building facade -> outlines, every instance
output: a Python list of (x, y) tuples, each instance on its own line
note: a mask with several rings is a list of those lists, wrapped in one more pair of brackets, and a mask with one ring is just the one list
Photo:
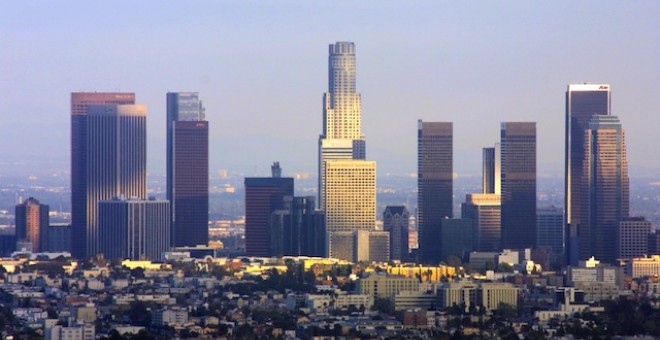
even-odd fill
[(135, 104), (135, 93), (108, 93), (86, 92), (73, 92), (71, 96), (71, 211), (72, 215), (71, 228), (72, 245), (71, 252), (73, 257), (84, 258), (87, 254), (88, 197), (88, 138), (88, 106), (100, 104)]
[(620, 260), (622, 259), (629, 260), (635, 258), (643, 257), (647, 255), (652, 255), (649, 251), (648, 245), (649, 235), (650, 237), (653, 227), (652, 222), (648, 221), (642, 217), (628, 217), (619, 222), (617, 233), (617, 252), (616, 259)]
[(566, 93), (565, 138), (565, 206), (566, 244), (567, 263), (575, 265), (580, 257), (580, 248), (578, 235), (581, 219), (582, 205), (584, 201), (582, 197), (583, 173), (585, 154), (585, 133), (589, 126), (589, 122), (593, 115), (611, 115), (611, 88), (609, 84), (569, 84)]
[(117, 198), (112, 200), (104, 200), (99, 202), (99, 252), (109, 259), (151, 260), (156, 261), (162, 260), (163, 253), (170, 250), (171, 245), (170, 202), (161, 200), (150, 200)]
[(289, 196), (283, 197), (283, 209), (274, 211), (271, 217), (270, 231), (272, 256), (316, 256), (320, 257), (325, 256), (325, 246), (326, 241), (325, 236), (325, 216), (323, 212), (315, 209), (315, 200), (314, 196), (299, 197)]
[(472, 226), (473, 247), (476, 251), (485, 252), (501, 251), (501, 206), (500, 195), (494, 194), (467, 194), (465, 202), (462, 206), (462, 217), (472, 220)]
[(440, 261), (440, 252), (437, 246), (438, 240), (431, 237), (434, 232), (439, 230), (442, 219), (453, 217), (453, 122), (425, 122), (418, 120), (418, 208), (417, 221), (419, 237), (419, 251), (422, 262), (430, 263)]
[(629, 215), (629, 187), (628, 168), (624, 132), (619, 121), (616, 116), (594, 115), (590, 121), (584, 137), (584, 158), (583, 163), (580, 223), (578, 228), (579, 250), (580, 259), (584, 259), (594, 256), (604, 262), (614, 263), (616, 259), (617, 230), (620, 222)]
[(88, 221), (87, 232), (87, 256), (92, 257), (99, 253), (98, 206), (99, 202), (121, 196), (131, 198), (146, 199), (146, 127), (147, 107), (143, 105), (88, 105), (88, 139), (87, 214)]
[(209, 124), (205, 119), (205, 111), (197, 92), (180, 92), (167, 94), (167, 198), (171, 204), (173, 233), (171, 239), (174, 246), (180, 247), (185, 246), (206, 245), (208, 241), (208, 213), (209, 207), (208, 194), (209, 158), (208, 154)]
[(15, 206), (16, 239), (28, 241), (32, 244), (32, 248), (34, 252), (41, 252), (48, 251), (49, 206), (40, 203), (37, 199), (31, 197), (21, 203)]
[(504, 122), (501, 127), (501, 226), (502, 248), (515, 249), (534, 248), (536, 243), (536, 122)]
[(362, 121), (361, 96), (356, 87), (356, 63), (355, 44), (351, 42), (337, 42), (329, 45), (328, 76), (328, 91), (323, 96), (323, 129), (319, 139), (319, 207), (325, 211), (325, 191), (324, 162), (331, 160), (337, 160), (366, 159), (366, 145), (362, 131)]
[(389, 233), (390, 245), (390, 259), (395, 260), (406, 261), (409, 256), (409, 222), (410, 216), (408, 211), (405, 206), (387, 206), (383, 214), (383, 229)]
[(562, 259), (564, 254), (564, 242), (565, 238), (564, 231), (564, 209), (552, 206), (554, 207), (543, 207), (537, 209), (537, 218), (536, 231), (537, 247), (541, 248), (545, 248), (549, 250), (549, 255), (552, 261), (556, 263), (562, 263)]
[(496, 143), (494, 147), (483, 148), (482, 155), (482, 191), (486, 194), (501, 194), (501, 157), (500, 144)]
[(251, 177), (245, 178), (245, 234), (246, 256), (272, 256), (271, 241), (271, 233), (269, 229), (273, 212), (284, 209), (284, 196), (293, 196), (294, 190), (294, 182), (293, 178), (289, 178), (279, 177), (281, 170), (277, 162), (272, 165), (272, 173), (273, 177)]

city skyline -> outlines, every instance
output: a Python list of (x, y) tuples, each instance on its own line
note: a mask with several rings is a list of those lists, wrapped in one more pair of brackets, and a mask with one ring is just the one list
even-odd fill
[[(364, 133), (370, 140), (370, 159), (379, 162), (379, 175), (415, 173), (415, 136), (411, 129), (419, 118), (430, 121), (454, 121), (457, 174), (479, 176), (481, 148), (497, 138), (496, 126), (502, 121), (536, 121), (538, 126), (539, 176), (562, 176), (563, 158), (562, 145), (553, 141), (564, 131), (562, 94), (566, 84), (587, 82), (612, 84), (612, 113), (621, 117), (632, 137), (628, 142), (631, 177), (647, 175), (660, 166), (660, 160), (643, 156), (643, 145), (659, 144), (651, 123), (658, 100), (653, 94), (660, 86), (653, 70), (658, 70), (658, 38), (652, 27), (660, 7), (654, 3), (629, 8), (612, 4), (578, 4), (566, 12), (563, 3), (538, 5), (488, 5), (478, 8), (434, 4), (412, 7), (363, 3), (347, 14), (345, 4), (308, 6), (302, 5), (204, 4), (181, 16), (176, 4), (148, 12), (153, 20), (134, 20), (138, 12), (153, 5), (147, 1), (126, 12), (121, 6), (85, 5), (63, 2), (60, 18), (38, 5), (3, 3), (2, 12), (0, 43), (14, 48), (0, 56), (0, 66), (6, 76), (0, 80), (0, 105), (14, 109), (2, 114), (0, 142), (3, 146), (21, 139), (20, 148), (6, 152), (1, 176), (27, 169), (41, 175), (56, 169), (68, 171), (66, 94), (80, 90), (114, 91), (120, 89), (138, 93), (138, 101), (150, 106), (153, 118), (149, 123), (149, 172), (165, 174), (165, 137), (163, 92), (184, 87), (204, 96), (210, 122), (210, 174), (224, 167), (234, 174), (263, 175), (269, 171), (262, 159), (282, 161), (291, 172), (316, 173), (317, 148), (307, 142), (318, 137), (318, 104), (325, 85), (324, 45), (329, 41), (355, 41), (360, 48), (360, 80), (358, 86), (363, 91)], [(167, 33), (177, 40), (186, 37), (180, 52), (169, 53)], [(320, 28), (313, 22), (330, 23), (345, 15), (346, 27)], [(23, 137), (23, 132), (52, 137), (47, 145)], [(124, 27), (100, 24), (111, 18), (135, 23)], [(161, 22), (176, 23), (190, 28), (187, 32), (176, 32)], [(238, 18), (250, 18), (264, 24), (248, 28)], [(409, 38), (428, 31), (430, 41)], [(303, 129), (288, 129), (286, 121), (293, 121)], [(368, 10), (377, 11), (373, 18), (362, 15)], [(311, 25), (310, 31), (301, 32), (300, 25)], [(197, 56), (185, 52), (199, 46)], [(76, 64), (76, 72), (69, 72), (69, 65)], [(221, 39), (211, 39), (210, 33), (217, 33)], [(417, 16), (415, 24), (404, 19)], [(24, 93), (39, 94), (28, 99)]]

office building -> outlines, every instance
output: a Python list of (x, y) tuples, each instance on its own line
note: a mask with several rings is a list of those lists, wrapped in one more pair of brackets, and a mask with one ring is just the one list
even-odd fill
[(551, 207), (543, 207), (537, 209), (536, 239), (537, 239), (537, 248), (546, 248), (549, 252), (550, 260), (555, 263), (562, 263), (562, 258), (564, 254), (564, 209), (553, 206)]
[(84, 258), (87, 254), (88, 197), (88, 106), (98, 104), (135, 104), (135, 93), (107, 93), (85, 92), (76, 92), (71, 94), (71, 208), (72, 218), (71, 227), (72, 245), (71, 254), (77, 258)]
[(645, 257), (635, 258), (628, 262), (626, 271), (628, 275), (633, 278), (656, 277), (660, 276), (660, 255), (653, 255), (649, 257)]
[(273, 256), (314, 256), (323, 257), (325, 254), (325, 214), (321, 211), (315, 210), (315, 201), (314, 196), (299, 197), (285, 196), (283, 199), (283, 209), (274, 211), (271, 217), (271, 223), (269, 228), (271, 240), (271, 248)]
[(565, 234), (567, 259), (568, 263), (575, 265), (580, 257), (580, 248), (578, 234), (578, 230), (581, 223), (582, 199), (583, 172), (585, 156), (585, 133), (589, 127), (589, 122), (593, 115), (611, 115), (611, 87), (607, 84), (569, 84), (566, 93), (565, 142), (565, 218), (566, 230)]
[(501, 206), (500, 195), (494, 194), (467, 194), (465, 202), (462, 205), (462, 218), (472, 220), (472, 226), (473, 247), (476, 251), (483, 252), (492, 252), (501, 250)]
[(356, 65), (355, 44), (351, 42), (337, 42), (329, 45), (328, 76), (328, 92), (324, 93), (323, 100), (323, 131), (319, 138), (319, 205), (321, 209), (325, 209), (324, 195), (325, 185), (323, 173), (323, 165), (325, 161), (334, 160), (366, 159), (366, 146), (362, 129), (361, 95), (357, 92), (356, 83)]
[(21, 203), (15, 206), (15, 214), (16, 236), (17, 240), (24, 240), (32, 243), (33, 252), (44, 252), (48, 250), (48, 237), (49, 215), (49, 206), (40, 203), (37, 199), (31, 197)]
[(284, 196), (293, 196), (294, 188), (294, 182), (293, 178), (280, 177), (281, 171), (278, 161), (271, 166), (272, 177), (251, 177), (245, 178), (245, 232), (246, 256), (272, 256), (271, 241), (271, 233), (269, 229), (273, 212), (284, 209)]
[(584, 259), (594, 256), (604, 262), (613, 264), (617, 255), (617, 230), (620, 222), (629, 215), (629, 187), (628, 168), (624, 132), (619, 121), (616, 116), (594, 115), (590, 121), (584, 137), (584, 155), (582, 181), (581, 206), (580, 222), (578, 231), (579, 241), (580, 259)]
[(483, 193), (488, 194), (501, 194), (501, 161), (500, 144), (496, 143), (494, 147), (483, 148), (482, 155), (482, 183)]
[(441, 253), (440, 257), (442, 261), (448, 262), (449, 258), (453, 256), (461, 260), (465, 258), (467, 254), (474, 250), (473, 227), (473, 220), (466, 218), (458, 218), (450, 219), (449, 218), (441, 220), (441, 232), (439, 238), (441, 240), (439, 246)]
[(388, 232), (380, 231), (373, 231), (357, 230), (353, 232), (354, 242), (353, 248), (354, 252), (353, 257), (353, 262), (369, 261), (378, 262), (388, 262), (390, 259), (389, 255), (390, 253), (390, 241)]
[(326, 228), (328, 232), (363, 230), (371, 231), (375, 228), (376, 210), (376, 163), (372, 161), (358, 160), (348, 160), (340, 161), (327, 161), (324, 166), (324, 174), (327, 189), (324, 193), (326, 220)]
[(651, 222), (642, 217), (628, 217), (619, 222), (617, 233), (617, 252), (616, 259), (621, 260), (623, 259), (628, 260), (645, 256), (651, 254), (648, 247), (649, 243), (648, 241), (653, 227)]
[(147, 107), (143, 105), (88, 105), (88, 131), (87, 185), (87, 216), (88, 220), (87, 235), (87, 257), (93, 257), (99, 252), (98, 202), (122, 196), (129, 198), (146, 199), (146, 127)]
[(364, 277), (357, 281), (356, 291), (360, 294), (369, 295), (375, 298), (380, 298), (391, 299), (394, 295), (404, 291), (418, 291), (420, 284), (418, 278), (412, 278), (396, 276), (389, 276), (382, 274), (373, 274), (373, 273), (368, 276)]
[(536, 122), (506, 122), (501, 124), (501, 228), (502, 248), (516, 249), (535, 248), (536, 228)]
[(432, 238), (431, 235), (438, 232), (442, 219), (453, 217), (453, 122), (425, 122), (418, 120), (418, 212), (417, 221), (419, 237), (419, 252), (422, 261), (427, 263), (438, 262), (440, 254), (437, 250), (437, 243), (441, 240)]
[(116, 198), (117, 199), (100, 201), (98, 210), (99, 220), (99, 253), (104, 254), (105, 258), (114, 259), (148, 260), (159, 261), (163, 259), (163, 253), (169, 251), (171, 244), (170, 202), (161, 200), (151, 200)]
[(179, 93), (167, 93), (167, 198), (171, 204), (173, 233), (171, 238), (174, 246), (180, 247), (185, 246), (206, 245), (208, 241), (208, 217), (209, 203), (208, 199), (209, 153), (209, 123), (205, 119), (205, 111), (197, 92), (181, 92)]
[(389, 232), (390, 246), (390, 259), (392, 260), (407, 261), (409, 257), (409, 213), (405, 206), (386, 206), (383, 216), (383, 230)]
[(48, 228), (48, 251), (53, 252), (70, 252), (71, 246), (71, 229), (69, 224), (56, 223), (58, 224), (50, 224)]

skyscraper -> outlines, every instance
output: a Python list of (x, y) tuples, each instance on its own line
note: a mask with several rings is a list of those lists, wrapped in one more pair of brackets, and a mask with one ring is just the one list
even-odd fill
[(435, 230), (437, 235), (443, 218), (451, 218), (453, 214), (453, 122), (425, 122), (418, 120), (418, 214), (417, 218), (419, 237), (419, 250), (422, 262), (440, 262), (441, 251), (438, 247), (439, 240), (431, 238)]
[(172, 235), (171, 240), (173, 245), (178, 247), (199, 245), (208, 243), (208, 212), (209, 208), (208, 193), (208, 150), (209, 126), (205, 118), (205, 111), (197, 93), (181, 92), (181, 93), (167, 93), (167, 197), (171, 205)]
[(629, 187), (628, 168), (624, 132), (619, 121), (618, 117), (609, 115), (593, 115), (584, 136), (584, 157), (583, 164), (580, 220), (578, 232), (579, 241), (580, 259), (585, 259), (594, 256), (603, 262), (614, 263), (616, 258), (617, 230), (620, 222), (629, 215)]
[(500, 144), (496, 143), (494, 147), (483, 148), (482, 159), (482, 183), (483, 193), (488, 194), (501, 194), (501, 163)]
[(169, 250), (171, 229), (170, 222), (170, 202), (162, 200), (151, 200), (116, 198), (111, 200), (104, 200), (99, 202), (99, 251), (109, 259), (127, 259), (137, 260), (146, 259), (156, 261), (162, 260), (162, 254)]
[(314, 196), (299, 197), (289, 196), (283, 197), (283, 209), (274, 211), (271, 216), (269, 228), (272, 256), (317, 256), (321, 257), (325, 255), (325, 217), (323, 212), (315, 209), (315, 200)]
[(86, 256), (88, 213), (87, 209), (88, 185), (87, 181), (88, 171), (88, 135), (87, 130), (88, 106), (95, 104), (135, 104), (135, 93), (107, 93), (85, 92), (71, 93), (71, 196), (72, 212), (71, 233), (72, 237), (71, 248), (72, 255), (77, 258), (82, 258)]
[(623, 219), (619, 224), (617, 234), (617, 259), (631, 259), (654, 254), (649, 252), (649, 237), (653, 229), (653, 223), (642, 217), (629, 217)]
[(502, 248), (511, 249), (535, 248), (536, 230), (536, 122), (504, 122), (501, 127), (501, 192)]
[(326, 228), (329, 233), (342, 231), (351, 232), (355, 230), (373, 231), (375, 227), (376, 215), (376, 163), (372, 161), (358, 160), (348, 160), (340, 161), (326, 161), (324, 168), (327, 188), (324, 199), (326, 208)]
[(40, 204), (33, 196), (21, 203), (15, 206), (15, 214), (16, 236), (16, 240), (25, 240), (32, 243), (33, 252), (41, 252), (48, 251), (49, 205)]
[(543, 207), (537, 209), (537, 247), (548, 249), (551, 262), (561, 264), (564, 251), (564, 209), (553, 206), (551, 207)]
[(323, 131), (319, 138), (319, 205), (323, 210), (325, 202), (323, 201), (325, 186), (323, 174), (323, 163), (330, 160), (366, 159), (366, 147), (362, 130), (361, 96), (356, 89), (356, 67), (355, 44), (351, 42), (337, 42), (329, 46), (329, 67), (328, 72), (329, 90), (323, 96), (324, 105), (323, 110)]
[(478, 251), (486, 252), (501, 251), (501, 204), (500, 195), (494, 194), (467, 194), (465, 201), (462, 205), (462, 218), (467, 219), (471, 219), (473, 228), (472, 233), (474, 249)]
[(294, 190), (294, 183), (293, 178), (289, 178), (279, 177), (281, 171), (279, 167), (279, 163), (275, 162), (272, 167), (272, 177), (259, 177), (245, 178), (245, 234), (246, 256), (272, 256), (273, 251), (271, 248), (271, 231), (268, 229), (271, 224), (271, 217), (274, 212), (285, 208), (284, 196), (293, 196)]
[(584, 151), (584, 144), (585, 132), (593, 115), (611, 115), (611, 87), (607, 84), (569, 84), (566, 92), (565, 143), (565, 220), (567, 229), (565, 233), (567, 258), (569, 264), (576, 265), (579, 257), (578, 231), (581, 220), (581, 206), (584, 200), (581, 198), (582, 188), (583, 163), (585, 158)]
[(87, 132), (88, 151), (87, 162), (87, 234), (86, 257), (95, 256), (99, 250), (98, 207), (100, 201), (121, 197), (146, 199), (146, 125), (147, 109), (146, 105), (89, 105), (88, 109)]
[(390, 233), (390, 259), (395, 260), (407, 261), (409, 257), (409, 219), (410, 215), (405, 206), (387, 206), (383, 214), (383, 226), (384, 230)]

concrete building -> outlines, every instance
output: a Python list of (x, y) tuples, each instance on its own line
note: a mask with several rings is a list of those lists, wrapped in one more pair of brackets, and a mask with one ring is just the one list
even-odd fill
[(34, 252), (44, 252), (49, 250), (48, 243), (49, 209), (48, 205), (41, 204), (37, 199), (31, 197), (23, 202), (15, 206), (15, 214), (16, 236), (17, 240), (24, 240), (32, 243), (32, 248)]
[(157, 309), (153, 314), (153, 318), (152, 323), (156, 325), (163, 326), (168, 325), (174, 327), (179, 327), (188, 322), (189, 318), (188, 311), (184, 309)]
[(390, 299), (396, 294), (402, 291), (419, 291), (419, 280), (415, 278), (410, 278), (384, 275), (380, 274), (372, 274), (357, 281), (357, 286), (356, 290), (361, 294), (371, 295), (375, 298), (385, 298)]
[(421, 308), (427, 310), (436, 309), (440, 308), (440, 301), (439, 296), (431, 292), (411, 291), (402, 291), (394, 295), (394, 311), (401, 311), (408, 310), (414, 308)]
[(441, 259), (441, 251), (437, 245), (440, 240), (431, 236), (439, 230), (442, 219), (453, 217), (453, 122), (425, 122), (418, 120), (418, 205), (417, 222), (419, 237), (419, 254), (422, 261), (426, 263), (438, 263)]
[(443, 308), (448, 308), (454, 305), (459, 306), (464, 306), (467, 310), (471, 305), (475, 306), (482, 306), (490, 310), (497, 310), (503, 304), (511, 306), (515, 308), (518, 306), (518, 293), (519, 289), (509, 283), (494, 282), (490, 283), (478, 283), (470, 281), (461, 281), (453, 283), (446, 283), (438, 289), (438, 295), (440, 299), (440, 306)]
[(646, 220), (642, 217), (632, 217), (630, 218), (625, 218), (619, 222), (617, 233), (617, 254), (616, 258), (620, 260), (625, 259), (629, 260), (633, 258), (637, 258), (650, 255), (648, 247), (649, 243), (648, 240), (653, 228), (652, 222)]
[(171, 239), (172, 245), (177, 247), (203, 245), (208, 244), (208, 218), (209, 204), (208, 200), (209, 152), (209, 123), (205, 119), (205, 110), (197, 92), (167, 93), (167, 189), (167, 198), (171, 203), (172, 234)]
[(650, 257), (639, 258), (635, 258), (628, 262), (627, 267), (627, 272), (632, 278), (655, 277), (660, 276), (660, 255), (654, 255)]

